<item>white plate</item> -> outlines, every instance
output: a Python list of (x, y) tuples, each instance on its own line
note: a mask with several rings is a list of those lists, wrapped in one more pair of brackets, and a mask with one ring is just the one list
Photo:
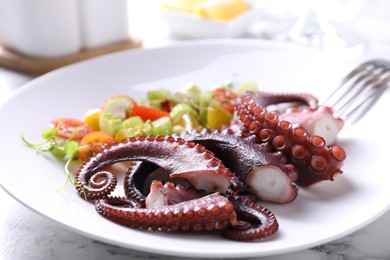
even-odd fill
[(380, 111), (389, 111), (389, 94), (385, 94), (380, 103), (358, 124), (343, 130), (340, 136), (340, 144), (344, 145), (348, 155), (343, 174), (333, 182), (325, 182), (300, 191), (298, 197), (292, 204), (284, 205), (264, 204), (275, 213), (280, 223), (280, 232), (270, 240), (248, 243), (229, 241), (216, 234), (178, 234), (141, 231), (123, 227), (106, 220), (96, 213), (93, 206), (79, 198), (71, 185), (63, 193), (55, 191), (64, 184), (63, 164), (49, 156), (38, 155), (22, 143), (20, 136), (24, 135), (33, 142), (41, 141), (40, 135), (52, 118), (65, 116), (81, 118), (87, 109), (99, 107), (107, 96), (124, 93), (136, 96), (148, 89), (165, 88), (173, 89), (192, 81), (204, 87), (219, 83), (235, 73), (242, 81), (255, 80), (264, 90), (287, 91), (309, 91), (321, 97), (326, 96), (345, 73), (355, 65), (326, 58), (315, 52), (286, 45), (247, 40), (225, 41), (203, 41), (156, 49), (120, 52), (70, 66), (45, 75), (29, 83), (16, 92), (0, 109), (2, 145), (0, 152), (0, 181), (3, 188), (24, 205), (70, 229), (94, 239), (125, 247), (156, 253), (183, 256), (206, 257), (225, 257), (229, 258), (259, 256), (286, 253), (322, 244), (346, 235), (362, 227), (377, 218), (389, 208), (390, 198), (387, 149), (390, 145), (389, 138), (380, 138)]

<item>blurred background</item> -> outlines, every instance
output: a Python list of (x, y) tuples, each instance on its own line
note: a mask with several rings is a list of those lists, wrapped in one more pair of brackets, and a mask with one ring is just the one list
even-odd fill
[[(234, 37), (259, 38), (270, 40), (287, 41), (317, 48), (324, 48), (317, 40), (301, 40), (297, 35), (306, 33), (306, 39), (310, 35), (314, 38), (320, 35), (333, 35), (334, 43), (339, 39), (338, 46), (339, 50), (345, 47), (352, 47), (362, 44), (365, 50), (369, 50), (377, 46), (384, 47), (390, 44), (390, 33), (389, 29), (390, 19), (388, 14), (390, 10), (390, 1), (384, 0), (330, 0), (326, 1), (310, 0), (298, 0), (294, 1), (284, 0), (253, 0), (248, 2), (256, 11), (255, 15), (244, 25), (245, 29)], [(190, 37), (186, 35), (182, 36), (174, 24), (180, 24), (180, 19), (171, 22), (166, 16), (161, 15), (161, 11), (167, 11), (159, 5), (159, 1), (133, 1), (128, 1), (129, 19), (129, 27), (130, 33), (136, 35), (144, 40), (146, 44), (158, 42), (162, 40), (187, 40), (191, 38), (204, 38), (197, 35)], [(350, 58), (363, 54), (360, 48), (354, 52)], [(194, 1), (167, 1), (172, 2), (196, 2)], [(288, 32), (294, 35), (287, 36)], [(343, 46), (342, 39), (346, 41)], [(188, 27), (188, 32), (192, 30)]]
[[(55, 58), (76, 53), (82, 50), (88, 50), (111, 45), (124, 41), (130, 36), (141, 40), (144, 47), (175, 41), (205, 38), (258, 38), (270, 40), (287, 41), (325, 50), (331, 52), (344, 53), (344, 49), (355, 49), (346, 56), (352, 59), (374, 45), (388, 45), (390, 41), (390, 31), (387, 30), (390, 20), (388, 13), (390, 9), (390, 0), (330, 0), (326, 1), (312, 0), (178, 0), (150, 0), (146, 1), (134, 0), (38, 0), (34, 1), (22, 0), (0, 0), (0, 44), (5, 48), (23, 55), (42, 58)], [(134, 46), (121, 46), (125, 48)]]
[(6, 98), (7, 94), (30, 79), (59, 67), (82, 60), (125, 49), (154, 47), (172, 43), (192, 40), (218, 38), (239, 38), (260, 39), (278, 42), (288, 42), (324, 51), (338, 58), (357, 61), (369, 58), (379, 58), (390, 53), (390, 18), (388, 14), (390, 10), (390, 1), (386, 0), (294, 0), (151, 0), (145, 1), (135, 0), (0, 0), (0, 101)]

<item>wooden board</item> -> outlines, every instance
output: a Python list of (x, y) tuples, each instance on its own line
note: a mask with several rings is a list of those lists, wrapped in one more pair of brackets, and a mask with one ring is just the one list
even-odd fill
[(0, 66), (17, 71), (30, 74), (36, 75), (40, 75), (60, 67), (80, 61), (94, 57), (122, 50), (141, 47), (143, 45), (140, 39), (130, 38), (128, 41), (100, 48), (88, 50), (83, 50), (78, 53), (71, 55), (58, 58), (38, 58), (24, 55), (10, 50), (6, 48), (0, 46)]

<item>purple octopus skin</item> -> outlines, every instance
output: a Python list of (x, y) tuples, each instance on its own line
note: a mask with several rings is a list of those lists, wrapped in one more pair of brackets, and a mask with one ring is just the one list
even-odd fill
[[(125, 197), (132, 200), (136, 201), (144, 206), (145, 206), (145, 201), (150, 191), (151, 181), (160, 180), (166, 182), (172, 182), (176, 184), (180, 184), (186, 187), (190, 186), (185, 180), (177, 179), (170, 179), (164, 171), (164, 170), (155, 165), (146, 162), (138, 161), (134, 161), (133, 164), (126, 173), (124, 181)], [(236, 176), (234, 176), (231, 182), (231, 186), (229, 188), (226, 192), (226, 195), (232, 195), (236, 194), (245, 195), (252, 195), (250, 191), (250, 187), (247, 185)], [(253, 195), (252, 197), (253, 200), (258, 200), (257, 196)], [(156, 179), (154, 175), (160, 175)]]
[(117, 178), (115, 174), (109, 171), (105, 170), (101, 170), (88, 178), (88, 188), (85, 187), (81, 181), (81, 179), (78, 179), (76, 174), (75, 186), (79, 193), (79, 195), (85, 199), (90, 200), (94, 200), (97, 198), (101, 198), (106, 197), (116, 188), (117, 184)]
[(236, 106), (236, 113), (238, 118), (249, 133), (255, 135), (263, 142), (270, 143), (275, 151), (280, 151), (284, 153), (288, 159), (289, 163), (293, 164), (298, 172), (298, 178), (297, 183), (303, 186), (307, 186), (323, 180), (333, 180), (335, 176), (342, 173), (341, 167), (346, 157), (344, 149), (336, 145), (327, 148), (324, 138), (315, 135), (310, 137), (304, 127), (294, 127), (292, 123), (284, 120), (279, 120), (278, 115), (274, 113), (268, 113), (256, 100), (256, 95), (250, 92), (245, 92), (239, 99)]
[[(271, 152), (271, 146), (266, 143), (258, 143), (255, 136), (246, 137), (235, 133), (229, 129), (222, 131), (213, 131), (206, 128), (201, 131), (194, 131), (190, 133), (182, 133), (179, 137), (185, 140), (201, 144), (214, 153), (230, 170), (236, 174), (232, 181), (228, 194), (235, 194), (248, 192), (252, 192), (260, 199), (264, 201), (270, 201), (278, 203), (288, 203), (292, 201), (296, 198), (298, 191), (297, 187), (293, 183), (297, 178), (297, 173), (293, 165), (287, 163), (287, 160), (281, 152)], [(144, 202), (147, 192), (143, 192), (146, 180), (151, 173), (156, 170), (155, 166), (147, 164), (143, 162), (130, 170), (126, 176), (125, 183), (126, 194), (130, 194), (132, 198), (136, 198)]]
[(252, 95), (256, 103), (258, 104), (268, 112), (266, 113), (272, 113), (277, 114), (280, 120), (288, 121), (296, 127), (304, 127), (310, 136), (317, 135), (323, 137), (328, 145), (332, 144), (335, 142), (338, 135), (344, 124), (344, 120), (335, 116), (332, 108), (325, 106), (319, 106), (317, 98), (307, 93), (281, 93), (257, 92)]
[(146, 188), (146, 182), (147, 176), (151, 175), (154, 172), (160, 169), (157, 165), (140, 161), (133, 161), (132, 165), (129, 168), (125, 175), (124, 182), (124, 189), (125, 197), (130, 199), (135, 200), (145, 206), (145, 201), (146, 197), (149, 192), (149, 187)]
[(96, 200), (95, 207), (97, 212), (106, 218), (119, 224), (135, 228), (167, 231), (186, 230), (200, 231), (205, 230), (209, 231), (214, 230), (221, 230), (236, 222), (236, 215), (232, 203), (224, 196), (214, 193), (200, 198), (171, 205), (151, 208), (134, 208), (132, 204), (129, 204), (127, 199), (123, 198), (108, 198)]
[[(202, 131), (195, 130), (189, 133), (184, 132), (179, 136), (185, 140), (198, 143), (204, 146), (215, 154), (231, 171), (235, 172), (236, 176), (240, 180), (259, 198), (264, 201), (270, 201), (278, 203), (288, 203), (292, 201), (296, 198), (298, 191), (297, 187), (293, 183), (297, 178), (297, 173), (294, 166), (288, 163), (286, 157), (279, 151), (275, 152), (271, 151), (271, 145), (267, 143), (260, 143), (258, 139), (253, 135), (248, 137), (238, 134), (229, 129), (221, 131), (214, 131), (207, 129), (200, 130)], [(243, 187), (233, 192), (233, 194), (242, 191)]]
[(222, 230), (221, 234), (225, 237), (232, 240), (245, 241), (250, 241), (262, 239), (266, 238), (272, 235), (278, 231), (279, 225), (277, 220), (273, 213), (266, 208), (260, 205), (252, 200), (247, 198), (243, 196), (230, 196), (229, 199), (234, 206), (237, 217), (237, 221), (230, 225), (226, 228)]
[(197, 189), (202, 189), (208, 192), (213, 192), (217, 191), (223, 193), (227, 190), (234, 175), (229, 169), (224, 166), (222, 162), (203, 146), (192, 142), (187, 142), (182, 139), (178, 139), (173, 137), (156, 137), (151, 136), (145, 137), (131, 138), (120, 143), (116, 143), (106, 147), (86, 161), (80, 166), (75, 176), (78, 191), (81, 196), (91, 200), (95, 200), (107, 196), (109, 192), (96, 191), (90, 183), (90, 180), (104, 168), (117, 162), (139, 160), (154, 163), (168, 172), (171, 178), (182, 178), (188, 181), (191, 185)]
[(224, 196), (217, 193), (206, 195), (202, 192), (186, 188), (181, 185), (177, 185), (170, 183), (163, 184), (158, 181), (152, 182), (151, 193), (148, 195), (147, 202), (150, 198), (150, 203), (146, 203), (149, 207), (142, 207), (138, 203), (126, 198), (116, 197), (110, 197), (96, 200), (95, 205), (96, 211), (104, 217), (116, 223), (134, 228), (167, 231), (187, 230), (200, 231), (205, 230), (209, 231), (216, 230), (221, 230), (221, 234), (226, 238), (239, 241), (248, 241), (262, 239), (275, 233), (278, 228), (278, 223), (274, 215), (267, 209), (253, 201), (251, 196), (239, 195), (241, 196)]
[(266, 108), (272, 105), (283, 105), (283, 104), (287, 107), (302, 107), (300, 106), (306, 107), (310, 107), (314, 109), (318, 107), (318, 99), (314, 96), (308, 93), (276, 93), (260, 91), (255, 93), (254, 93), (253, 97), (255, 100), (261, 107)]

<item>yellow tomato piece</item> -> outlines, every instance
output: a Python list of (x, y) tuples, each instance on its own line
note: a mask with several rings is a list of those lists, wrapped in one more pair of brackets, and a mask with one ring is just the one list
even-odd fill
[(78, 155), (79, 158), (84, 161), (88, 159), (96, 152), (100, 150), (103, 145), (107, 144), (111, 144), (114, 142), (114, 138), (110, 135), (104, 132), (100, 131), (94, 131), (96, 132), (91, 132), (83, 137), (80, 142), (79, 146)]
[(114, 138), (116, 142), (119, 142), (123, 140), (128, 139), (131, 137), (131, 134), (129, 130), (125, 129), (121, 129), (116, 132), (118, 133), (116, 133)]
[(218, 130), (219, 129), (224, 125), (226, 125), (230, 124), (231, 120), (232, 120), (233, 116), (231, 113), (219, 106), (213, 104), (208, 107), (207, 112), (207, 118), (206, 127), (212, 129)]
[(229, 20), (235, 17), (248, 10), (249, 7), (245, 0), (210, 0), (208, 1), (204, 1), (200, 3), (198, 7), (195, 11), (195, 14), (206, 18), (218, 20), (225, 20), (223, 21)]
[(85, 123), (91, 127), (92, 131), (98, 131), (100, 130), (99, 123), (99, 118), (102, 113), (102, 110), (100, 109), (90, 109), (92, 110), (88, 110), (84, 116), (83, 120)]

